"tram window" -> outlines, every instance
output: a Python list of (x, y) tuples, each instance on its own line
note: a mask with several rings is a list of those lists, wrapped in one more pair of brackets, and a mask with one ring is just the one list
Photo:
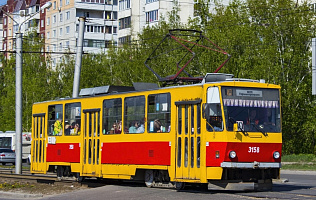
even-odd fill
[(182, 107), (180, 104), (178, 107), (178, 134), (181, 135), (182, 131), (181, 133), (182, 129)]
[(185, 133), (187, 136), (188, 132), (188, 105), (185, 105), (185, 120), (184, 118), (185, 122)]
[(102, 133), (105, 134), (121, 134), (122, 128), (122, 99), (119, 98), (117, 99), (104, 100), (103, 103), (103, 120)]
[(181, 140), (182, 142), (181, 137), (178, 137), (178, 146), (177, 150), (178, 154), (177, 155), (177, 166), (180, 167), (181, 167), (181, 160), (182, 154), (181, 149), (182, 151)]
[(191, 168), (195, 167), (194, 166), (194, 137), (191, 137)]
[(184, 166), (187, 167), (188, 165), (188, 148), (189, 150), (188, 143), (188, 137), (185, 137), (185, 145), (184, 149), (185, 147), (185, 151)]
[(65, 105), (65, 120), (64, 131), (65, 135), (80, 135), (81, 119), (81, 103), (70, 103)]
[(222, 118), (221, 105), (217, 103), (211, 103), (207, 105), (207, 109), (209, 109), (209, 117), (208, 115), (206, 126), (207, 130), (212, 132), (215, 131), (223, 131), (223, 123)]
[(58, 136), (62, 135), (62, 129), (63, 125), (62, 127), (63, 113), (63, 105), (61, 104), (57, 104), (59, 105), (54, 105), (48, 106), (48, 135), (51, 136)]
[(191, 134), (194, 134), (194, 128), (195, 114), (194, 109), (195, 105), (191, 105), (190, 108), (191, 106)]
[(201, 104), (197, 104), (197, 133), (200, 134), (201, 119)]
[(147, 115), (148, 123), (147, 130), (152, 133), (163, 132), (170, 132), (170, 112), (171, 100), (170, 93), (165, 93), (163, 94), (153, 94), (148, 96), (148, 117)]
[(127, 133), (143, 133), (145, 129), (144, 130), (145, 122), (145, 97), (143, 96), (139, 96), (135, 97), (129, 97), (125, 98), (124, 105), (124, 132)]
[(197, 157), (196, 155), (197, 163), (197, 167), (200, 168), (200, 150), (201, 146), (200, 141), (200, 137), (197, 137), (196, 143), (197, 143), (196, 147), (197, 145)]

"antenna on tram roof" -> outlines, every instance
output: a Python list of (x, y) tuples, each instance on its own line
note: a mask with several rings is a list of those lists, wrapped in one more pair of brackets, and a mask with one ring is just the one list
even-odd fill
[[(172, 29), (174, 30), (169, 30), (169, 32), (161, 41), (146, 60), (144, 65), (157, 77), (160, 82), (173, 83), (179, 83), (186, 82), (197, 83), (202, 81), (204, 76), (195, 77), (190, 74), (194, 73), (199, 72), (205, 64), (209, 65), (209, 63), (198, 63), (199, 57), (207, 57), (209, 61), (210, 56), (209, 51), (220, 53), (227, 56), (227, 59), (213, 72), (216, 73), (227, 63), (231, 56), (226, 52), (209, 39), (204, 36), (201, 31), (196, 30), (178, 29)], [(168, 66), (169, 63), (176, 64), (176, 68), (172, 70), (172, 66)], [(171, 71), (176, 73), (172, 75), (168, 75), (165, 73)], [(198, 48), (202, 48), (202, 50), (197, 52), (192, 51)], [(180, 74), (185, 74), (185, 76), (180, 76)], [(187, 71), (185, 69), (187, 66)], [(190, 65), (192, 67), (188, 67)]]

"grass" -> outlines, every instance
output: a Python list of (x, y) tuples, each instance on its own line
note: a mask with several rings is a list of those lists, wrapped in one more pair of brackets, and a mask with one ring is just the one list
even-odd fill
[(292, 155), (288, 155), (282, 156), (282, 169), (295, 170), (303, 170), (316, 171), (316, 155), (312, 154), (300, 154), (296, 155), (294, 154)]
[(30, 187), (34, 187), (34, 186), (27, 183), (28, 184), (25, 184), (17, 182), (12, 183), (4, 182), (5, 183), (0, 183), (0, 190), (6, 190), (15, 188)]

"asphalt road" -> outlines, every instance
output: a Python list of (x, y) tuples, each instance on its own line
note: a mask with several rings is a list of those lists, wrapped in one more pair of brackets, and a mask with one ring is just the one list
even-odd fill
[[(118, 184), (109, 184), (102, 187), (87, 189), (59, 195), (42, 197), (30, 196), (16, 196), (12, 195), (10, 199), (33, 199), (58, 200), (98, 200), (109, 199), (122, 200), (129, 199), (133, 200), (164, 199), (186, 199), (190, 200), (209, 199), (233, 200), (250, 199), (316, 199), (316, 172), (287, 171), (283, 170), (281, 173), (281, 181), (275, 181), (273, 187), (272, 191), (264, 192), (238, 192), (216, 191), (206, 191), (200, 188), (194, 187), (189, 187), (181, 191), (177, 191), (173, 189), (153, 188), (146, 188), (144, 184), (138, 183), (125, 182)], [(5, 197), (0, 194), (0, 199), (9, 199), (8, 196)]]

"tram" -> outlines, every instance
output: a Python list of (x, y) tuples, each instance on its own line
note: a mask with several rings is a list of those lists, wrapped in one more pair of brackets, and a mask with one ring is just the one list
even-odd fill
[(189, 85), (170, 86), (161, 88), (154, 84), (136, 85), (132, 87), (120, 87), (110, 86), (82, 89), (78, 98), (67, 98), (36, 103), (32, 107), (32, 132), (31, 173), (45, 173), (56, 170), (58, 178), (73, 176), (80, 180), (91, 177), (111, 179), (142, 180), (148, 187), (172, 183), (176, 189), (181, 189), (187, 184), (208, 184), (208, 188), (234, 190), (272, 189), (272, 179), (278, 179), (280, 175), (282, 142), (281, 123), (281, 107), (280, 86), (267, 83), (263, 80), (255, 80), (236, 78), (231, 74), (209, 73), (203, 77), (202, 82)]

